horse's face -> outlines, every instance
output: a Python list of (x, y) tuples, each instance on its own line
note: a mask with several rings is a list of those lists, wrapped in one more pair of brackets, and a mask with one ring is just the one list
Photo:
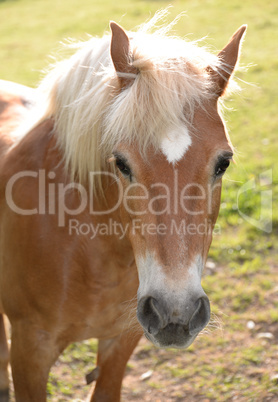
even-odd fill
[[(164, 142), (158, 152), (150, 149), (144, 158), (135, 147), (121, 144), (114, 151), (120, 179), (125, 190), (121, 211), (123, 223), (129, 226), (129, 235), (134, 251), (138, 270), (139, 280), (137, 316), (148, 338), (159, 346), (188, 347), (210, 319), (210, 308), (208, 299), (201, 285), (201, 277), (212, 237), (212, 233), (219, 209), (222, 176), (232, 157), (232, 150), (227, 139), (224, 127), (215, 107), (211, 107), (210, 113), (202, 112), (196, 113), (194, 128), (195, 135), (181, 125), (180, 132), (168, 133), (169, 141), (177, 141), (172, 143)], [(181, 155), (179, 136), (189, 136), (191, 144)]]
[[(134, 251), (139, 277), (137, 316), (148, 339), (158, 346), (183, 348), (189, 346), (198, 334), (207, 324), (210, 318), (210, 306), (209, 301), (201, 285), (201, 277), (212, 238), (212, 232), (219, 210), (221, 187), (221, 179), (232, 158), (232, 149), (226, 134), (224, 125), (217, 111), (217, 99), (209, 101), (204, 109), (196, 109), (191, 129), (182, 125), (174, 130), (169, 129), (159, 149), (149, 148), (143, 157), (135, 145), (120, 143), (113, 151), (120, 179), (125, 190), (121, 210), (122, 223), (129, 226), (129, 237)], [(235, 66), (239, 42), (243, 32), (236, 34), (224, 50), (224, 57), (231, 51), (231, 57), (226, 60), (227, 64)], [(216, 84), (220, 96), (226, 85), (226, 81), (221, 75)], [(116, 68), (123, 65), (123, 59), (117, 62), (117, 54), (113, 54), (113, 38), (112, 41), (112, 58)]]

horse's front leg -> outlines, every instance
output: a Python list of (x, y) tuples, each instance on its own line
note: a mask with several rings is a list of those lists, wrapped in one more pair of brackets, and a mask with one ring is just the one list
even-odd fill
[(46, 393), (49, 370), (58, 357), (60, 352), (51, 334), (34, 324), (22, 320), (12, 323), (11, 363), (16, 402), (46, 402)]
[(142, 335), (141, 329), (136, 328), (138, 330), (124, 332), (117, 337), (109, 340), (100, 340), (98, 350), (97, 365), (99, 369), (99, 374), (93, 394), (91, 398), (91, 402), (116, 402), (120, 401), (120, 397), (122, 381), (128, 360)]

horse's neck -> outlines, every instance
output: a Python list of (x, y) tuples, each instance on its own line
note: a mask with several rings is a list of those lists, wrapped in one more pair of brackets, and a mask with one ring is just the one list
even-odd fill
[[(19, 172), (33, 172), (34, 176), (20, 179), (21, 185), (25, 181), (23, 198), (33, 197), (32, 205), (38, 206), (38, 191), (42, 191), (48, 199), (52, 197), (50, 193), (54, 187), (55, 205), (73, 211), (78, 210), (81, 202), (82, 193), (75, 186), (75, 190), (70, 189), (71, 180), (65, 169), (63, 162), (63, 155), (56, 142), (57, 135), (54, 131), (54, 123), (53, 119), (47, 119), (35, 127), (20, 140), (5, 156), (0, 162), (0, 182), (4, 188), (11, 177)], [(113, 249), (119, 264), (130, 265), (133, 260), (133, 254), (128, 237), (128, 225), (122, 223), (118, 203), (118, 186), (114, 177), (103, 183), (104, 197), (98, 196), (91, 190), (89, 184), (79, 185), (86, 194), (87, 199), (85, 208), (78, 214), (72, 213), (59, 214), (61, 211), (56, 210), (56, 216), (50, 216), (54, 231), (54, 225), (67, 227), (69, 231), (72, 222), (72, 233), (84, 237), (84, 233), (88, 230), (88, 247), (102, 247), (110, 250), (110, 255)], [(43, 189), (35, 187), (40, 179), (43, 183)], [(46, 213), (48, 215), (49, 201), (46, 201)]]

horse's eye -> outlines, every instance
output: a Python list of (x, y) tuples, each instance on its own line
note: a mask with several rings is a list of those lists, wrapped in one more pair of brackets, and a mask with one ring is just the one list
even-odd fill
[(131, 176), (131, 171), (130, 169), (127, 165), (122, 159), (118, 158), (116, 158), (116, 165), (117, 167), (121, 172), (124, 176), (129, 177)]
[(215, 171), (215, 175), (216, 177), (220, 177), (224, 174), (226, 170), (229, 166), (230, 164), (230, 160), (228, 159), (224, 159), (220, 161), (219, 161), (216, 166)]

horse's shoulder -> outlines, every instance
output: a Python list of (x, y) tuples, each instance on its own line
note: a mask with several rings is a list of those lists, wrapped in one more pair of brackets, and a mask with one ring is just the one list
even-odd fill
[(6, 151), (13, 143), (15, 139), (13, 134), (27, 116), (30, 110), (35, 103), (36, 95), (36, 91), (33, 89), (20, 84), (13, 83), (8, 81), (0, 80), (0, 154)]
[(34, 103), (36, 96), (36, 90), (30, 87), (28, 87), (24, 85), (12, 82), (3, 80), (0, 80), (0, 100), (2, 96), (7, 101), (10, 103), (14, 103), (20, 104), (26, 108), (29, 108)]

